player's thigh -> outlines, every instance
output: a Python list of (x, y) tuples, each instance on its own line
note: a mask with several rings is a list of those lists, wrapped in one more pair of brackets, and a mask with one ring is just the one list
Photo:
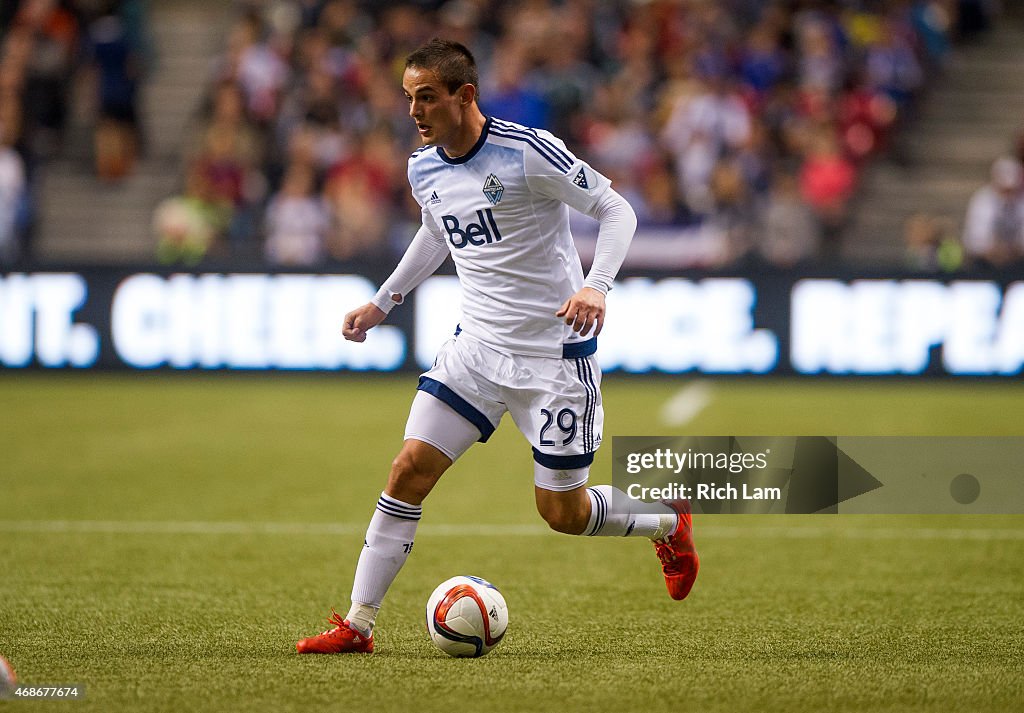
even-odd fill
[(453, 339), (441, 347), (431, 369), (421, 375), (406, 427), (405, 439), (414, 438), (433, 445), (455, 462), (475, 441), (486, 442), (497, 426), (507, 407), (498, 399), (496, 387), (481, 373), (480, 364), (482, 357), (476, 353), (473, 343)]
[(405, 430), (405, 441), (414, 440), (429, 444), (442, 453), (453, 462), (482, 437), (480, 429), (447, 403), (434, 395), (423, 390), (418, 390), (413, 400)]

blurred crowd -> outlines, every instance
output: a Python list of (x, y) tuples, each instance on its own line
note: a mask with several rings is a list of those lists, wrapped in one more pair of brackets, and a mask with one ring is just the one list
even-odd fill
[(36, 172), (41, 163), (60, 154), (68, 126), (74, 92), (86, 86), (93, 95), (82, 102), (93, 108), (95, 115), (93, 141), (96, 173), (102, 179), (114, 181), (130, 173), (138, 148), (137, 92), (149, 53), (145, 25), (145, 0), (7, 0), (0, 4), (0, 265), (16, 262), (34, 225)]
[(190, 263), (209, 255), (262, 255), (274, 266), (314, 266), (401, 253), (419, 221), (405, 178), (406, 158), (418, 142), (400, 88), (404, 55), (434, 35), (461, 40), (475, 52), (481, 68), (480, 102), (485, 113), (551, 131), (608, 176), (637, 209), (641, 235), (701, 235), (706, 247), (693, 260), (713, 267), (752, 257), (785, 266), (835, 254), (863, 166), (875, 156), (891, 150), (893, 133), (914, 110), (915, 99), (930, 75), (940, 71), (967, 4), (962, 0), (664, 0), (601, 2), (593, 0), (448, 0), (444, 2), (362, 3), (355, 0), (272, 0), (242, 5), (210, 81), (208, 107), (192, 133), (181, 194), (164, 201), (155, 218), (163, 261)]
[[(653, 243), (652, 255), (676, 250), (690, 266), (716, 267), (754, 260), (783, 267), (836, 257), (863, 169), (875, 156), (898, 153), (900, 126), (913, 118), (918, 95), (943, 68), (953, 40), (985, 28), (992, 0), (425, 0), (387, 3), (355, 0), (235, 0), (236, 14), (206, 82), (206, 101), (184, 141), (180, 191), (157, 206), (153, 220), (160, 262), (190, 266), (206, 259), (262, 260), (274, 267), (328, 268), (354, 260), (392, 259), (404, 250), (420, 221), (405, 176), (407, 156), (419, 143), (400, 88), (404, 56), (433, 35), (459, 40), (475, 51), (481, 71), (480, 100), (484, 113), (552, 131), (614, 182), (638, 212), (638, 240)], [(0, 262), (17, 250), (31, 224), (33, 173), (37, 161), (59, 150), (75, 64), (92, 67), (97, 115), (94, 147), (96, 175), (113, 182), (130, 173), (141, 144), (136, 99), (148, 65), (143, 0), (19, 0), (0, 9)], [(584, 241), (593, 227), (584, 221), (577, 228)]]

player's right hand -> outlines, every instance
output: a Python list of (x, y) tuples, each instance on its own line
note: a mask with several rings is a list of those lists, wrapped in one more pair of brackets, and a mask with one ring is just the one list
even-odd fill
[(365, 341), (368, 331), (385, 320), (387, 315), (372, 303), (368, 303), (346, 314), (342, 331), (344, 338), (349, 341), (360, 342)]

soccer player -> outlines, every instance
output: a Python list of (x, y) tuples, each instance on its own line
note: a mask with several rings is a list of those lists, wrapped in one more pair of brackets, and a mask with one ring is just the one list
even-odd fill
[[(682, 600), (690, 591), (699, 567), (688, 501), (649, 504), (641, 511), (622, 511), (630, 500), (609, 485), (587, 486), (589, 468), (602, 437), (601, 375), (595, 353), (605, 317), (605, 297), (625, 256), (637, 223), (632, 209), (603, 176), (575, 156), (551, 133), (484, 116), (478, 105), (478, 78), (473, 54), (459, 43), (435, 39), (408, 55), (402, 82), (410, 113), (424, 145), (411, 155), (407, 171), (413, 193), (422, 210), (422, 224), (398, 266), (371, 301), (345, 315), (343, 336), (358, 343), (452, 254), (462, 288), (462, 316), (454, 337), (441, 348), (433, 367), (421, 376), (406, 427), (404, 441), (369, 524), (355, 573), (350, 610), (344, 620), (335, 612), (328, 620), (334, 628), (296, 643), (299, 653), (373, 652), (373, 625), (384, 596), (412, 549), (423, 501), (444, 472), (476, 441), (486, 442), (507, 410), (533, 448), (535, 496), (538, 511), (553, 530), (573, 535), (646, 537), (653, 540), (671, 597)], [(601, 222), (593, 265), (585, 279), (569, 230), (568, 207), (572, 207)]]

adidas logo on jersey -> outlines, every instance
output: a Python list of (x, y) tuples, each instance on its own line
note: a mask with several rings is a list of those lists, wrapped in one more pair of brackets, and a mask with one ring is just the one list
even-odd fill
[(479, 246), (501, 241), (502, 237), (495, 220), (491, 208), (476, 211), (477, 223), (470, 222), (463, 228), (458, 217), (451, 215), (444, 215), (441, 220), (449, 241), (454, 249), (460, 249), (470, 245)]
[(585, 172), (585, 170), (582, 166), (579, 171), (575, 177), (572, 182), (580, 188), (587, 190), (590, 188)]
[(435, 189), (431, 194), (428, 201), (430, 205), (436, 205), (442, 203)]

